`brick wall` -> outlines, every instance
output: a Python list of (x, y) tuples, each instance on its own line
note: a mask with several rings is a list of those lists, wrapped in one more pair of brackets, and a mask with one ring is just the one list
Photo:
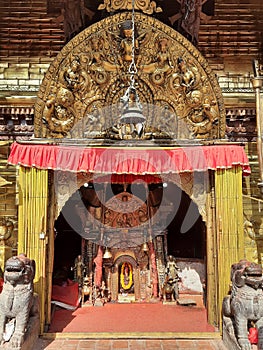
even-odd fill
[(18, 63), (32, 57), (46, 57), (55, 56), (62, 48), (64, 40), (63, 23), (54, 16), (47, 15), (47, 1), (39, 0), (25, 0), (21, 1), (15, 0), (8, 0), (10, 1), (1, 0), (0, 5), (0, 30), (1, 34), (0, 41), (0, 59), (3, 60), (8, 57), (16, 57)]
[(54, 58), (32, 58), (26, 62), (24, 58), (24, 62), (20, 62), (16, 59), (12, 58), (8, 58), (7, 62), (0, 61), (0, 91), (12, 91), (37, 92), (45, 73), (53, 59)]

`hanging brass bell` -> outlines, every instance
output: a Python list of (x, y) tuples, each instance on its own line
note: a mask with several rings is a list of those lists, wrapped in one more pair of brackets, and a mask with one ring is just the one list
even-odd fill
[(149, 251), (149, 248), (147, 243), (145, 243), (147, 242), (143, 243), (142, 247), (142, 251), (146, 252)]
[(103, 256), (103, 259), (108, 259), (112, 257), (112, 255), (109, 249), (108, 250), (107, 246)]

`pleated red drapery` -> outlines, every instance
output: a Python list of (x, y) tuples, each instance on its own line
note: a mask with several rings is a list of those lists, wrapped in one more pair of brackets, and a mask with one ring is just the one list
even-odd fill
[(248, 159), (242, 146), (236, 145), (221, 145), (172, 147), (100, 147), (89, 147), (81, 146), (20, 143), (14, 142), (11, 147), (11, 152), (8, 160), (8, 164), (19, 165), (41, 169), (61, 170), (75, 172), (87, 172), (97, 174), (117, 174), (121, 175), (126, 174), (139, 176), (145, 175), (171, 174), (176, 173), (222, 169), (228, 169), (239, 164), (242, 167), (244, 175), (250, 174), (250, 169)]

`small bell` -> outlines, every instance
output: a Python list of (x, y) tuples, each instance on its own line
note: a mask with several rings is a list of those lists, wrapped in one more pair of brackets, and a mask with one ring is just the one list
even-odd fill
[(112, 257), (112, 255), (109, 249), (108, 250), (107, 246), (103, 256), (103, 259), (108, 259)]
[(149, 251), (148, 245), (145, 241), (145, 243), (143, 243), (142, 247), (142, 251), (146, 252)]

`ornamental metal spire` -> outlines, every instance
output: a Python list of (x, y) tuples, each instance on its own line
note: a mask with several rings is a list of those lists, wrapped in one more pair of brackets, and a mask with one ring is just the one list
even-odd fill
[(126, 130), (125, 124), (128, 124), (131, 134), (140, 138), (143, 134), (144, 129), (146, 120), (142, 113), (142, 107), (136, 90), (135, 83), (135, 76), (137, 73), (137, 69), (135, 61), (135, 10), (134, 8), (135, 0), (133, 0), (132, 3), (132, 45), (131, 62), (129, 67), (128, 72), (130, 76), (130, 84), (125, 93), (120, 99), (123, 104), (122, 115), (119, 122), (123, 125), (122, 130), (122, 135), (125, 136)]

